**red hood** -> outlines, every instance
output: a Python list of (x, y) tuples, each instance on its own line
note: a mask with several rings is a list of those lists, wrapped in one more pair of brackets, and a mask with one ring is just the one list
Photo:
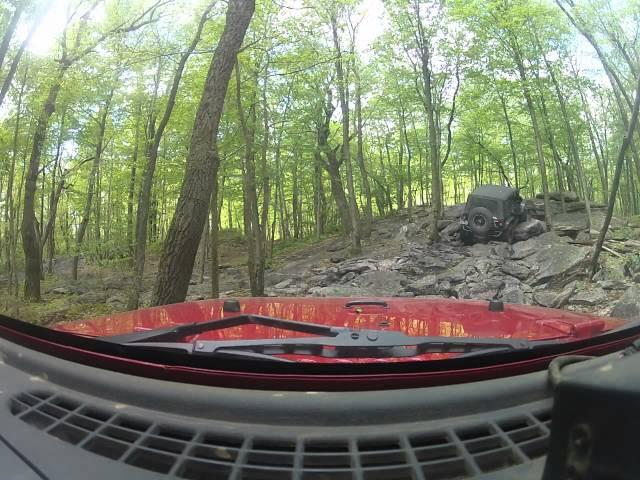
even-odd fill
[[(241, 312), (356, 329), (382, 329), (397, 330), (411, 336), (429, 336), (509, 338), (535, 340), (589, 337), (624, 324), (624, 320), (522, 305), (505, 305), (503, 312), (489, 312), (488, 302), (439, 299), (395, 298), (376, 298), (371, 300), (386, 302), (386, 306), (375, 305), (345, 306), (354, 298), (246, 298), (240, 299)], [(239, 313), (222, 312), (223, 300), (207, 300), (169, 305), (116, 314), (104, 317), (55, 325), (56, 330), (90, 336), (117, 335), (233, 316)], [(267, 326), (249, 324), (203, 333), (196, 338), (204, 340), (229, 340), (300, 337), (309, 335)], [(397, 361), (400, 359), (313, 359), (313, 361), (336, 362)], [(402, 361), (445, 358), (451, 354), (429, 354), (418, 357), (403, 358)]]

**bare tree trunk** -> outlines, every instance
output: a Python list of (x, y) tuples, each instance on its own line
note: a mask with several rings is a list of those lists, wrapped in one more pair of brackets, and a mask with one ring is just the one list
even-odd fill
[(373, 219), (372, 198), (369, 176), (365, 165), (363, 149), (363, 126), (361, 100), (361, 83), (358, 71), (354, 71), (356, 81), (355, 100), (356, 130), (357, 149), (356, 156), (361, 177), (362, 187), (365, 197), (365, 215), (364, 222), (362, 226), (362, 233), (363, 237), (368, 238), (371, 236), (371, 232)]
[(211, 215), (210, 228), (210, 243), (209, 254), (211, 285), (211, 298), (219, 298), (220, 293), (219, 276), (219, 214), (221, 206), (218, 206), (219, 187), (221, 183), (224, 183), (224, 177), (222, 182), (218, 181), (217, 163), (214, 167), (214, 186), (211, 197), (210, 206)]
[(229, 0), (224, 29), (217, 46), (205, 82), (204, 91), (200, 101), (194, 124), (185, 173), (174, 216), (169, 228), (161, 256), (158, 274), (153, 296), (153, 304), (158, 305), (184, 301), (192, 271), (198, 244), (208, 210), (218, 162), (217, 145), (217, 133), (230, 77), (248, 26), (255, 8), (255, 0)]
[(552, 67), (544, 54), (543, 58), (555, 89), (567, 133), (569, 144), (575, 164), (579, 182), (582, 188), (587, 216), (587, 231), (591, 231), (592, 219), (589, 195), (588, 186), (586, 178), (580, 157), (579, 150), (566, 107), (565, 99)]
[[(194, 36), (189, 46), (181, 55), (173, 76), (164, 112), (156, 131), (155, 128), (155, 117), (153, 113), (149, 126), (149, 135), (151, 139), (147, 146), (146, 152), (147, 163), (143, 174), (142, 183), (139, 195), (136, 222), (135, 258), (134, 265), (134, 284), (128, 302), (128, 309), (137, 309), (139, 305), (139, 298), (142, 291), (148, 232), (150, 207), (153, 183), (160, 145), (164, 132), (173, 112), (180, 83), (187, 62), (199, 42), (205, 24), (213, 7), (213, 2), (202, 13)], [(156, 83), (160, 81), (160, 70), (157, 71)]]
[(623, 166), (626, 153), (629, 148), (638, 121), (638, 117), (640, 106), (640, 75), (637, 80), (637, 85), (635, 91), (635, 100), (632, 108), (630, 120), (618, 154), (608, 205), (606, 216), (597, 241), (591, 263), (591, 279), (595, 274), (598, 267), (598, 261), (602, 248), (612, 217)]
[(425, 33), (421, 18), (419, 1), (414, 0), (415, 17), (417, 27), (416, 38), (420, 55), (421, 69), (424, 86), (423, 98), (425, 109), (427, 114), (428, 130), (428, 141), (431, 164), (431, 197), (432, 219), (430, 235), (432, 242), (437, 242), (440, 237), (438, 227), (438, 220), (441, 214), (442, 206), (442, 186), (441, 165), (439, 157), (439, 143), (437, 139), (437, 134), (434, 108), (432, 94), (432, 82), (430, 42)]
[(518, 45), (512, 45), (514, 58), (520, 77), (523, 94), (525, 98), (526, 105), (531, 121), (535, 140), (539, 171), (541, 179), (544, 200), (545, 220), (548, 229), (551, 229), (552, 221), (552, 216), (547, 176), (542, 141), (536, 113), (535, 109), (527, 83), (527, 77), (523, 61), (519, 49)]
[(41, 249), (35, 213), (35, 197), (41, 157), (47, 134), (50, 119), (55, 110), (57, 99), (65, 73), (69, 66), (68, 62), (62, 62), (50, 89), (42, 111), (38, 119), (32, 143), (32, 149), (25, 181), (23, 215), (21, 229), (25, 259), (25, 279), (24, 294), (26, 299), (34, 301), (41, 301), (40, 283), (41, 271)]
[(11, 292), (11, 280), (16, 270), (16, 266), (13, 260), (12, 247), (16, 240), (15, 211), (13, 190), (15, 179), (15, 174), (18, 152), (20, 127), (22, 118), (23, 99), (25, 91), (26, 82), (28, 77), (28, 68), (25, 68), (24, 75), (21, 82), (16, 101), (15, 127), (13, 135), (11, 161), (8, 176), (7, 185), (6, 200), (4, 208), (6, 263), (6, 267), (8, 275), (8, 291)]
[(350, 237), (351, 239), (351, 252), (357, 255), (361, 250), (361, 236), (359, 220), (359, 214), (356, 197), (350, 153), (350, 133), (348, 95), (348, 84), (343, 67), (343, 59), (338, 32), (337, 19), (334, 12), (331, 18), (334, 48), (336, 52), (336, 73), (338, 90), (342, 116), (342, 135), (341, 158), (346, 167), (347, 172), (348, 209), (351, 225)]
[(512, 126), (508, 112), (506, 102), (504, 96), (501, 92), (497, 92), (500, 99), (504, 117), (507, 128), (508, 135), (511, 155), (512, 161), (512, 165), (514, 172), (514, 183), (516, 188), (519, 188), (520, 182), (518, 168), (517, 156), (513, 136), (512, 130)]
[(115, 87), (112, 87), (105, 101), (99, 120), (97, 141), (92, 166), (87, 183), (87, 194), (81, 222), (76, 235), (76, 251), (73, 258), (72, 271), (72, 276), (73, 280), (78, 280), (78, 269), (80, 252), (90, 218), (94, 193), (103, 150), (105, 132), (109, 110)]

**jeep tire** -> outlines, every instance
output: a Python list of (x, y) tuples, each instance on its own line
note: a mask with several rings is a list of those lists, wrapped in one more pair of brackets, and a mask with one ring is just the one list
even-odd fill
[(469, 212), (468, 219), (468, 223), (474, 234), (479, 237), (487, 237), (492, 227), (492, 219), (493, 215), (490, 210), (484, 207), (475, 207)]
[(467, 230), (461, 226), (459, 231), (460, 239), (464, 245), (473, 245), (474, 241), (474, 237), (473, 232)]

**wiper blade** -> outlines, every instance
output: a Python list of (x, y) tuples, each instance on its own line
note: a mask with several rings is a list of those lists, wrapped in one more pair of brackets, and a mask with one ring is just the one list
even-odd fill
[(264, 356), (291, 355), (299, 355), (332, 358), (393, 358), (410, 357), (430, 353), (467, 353), (487, 350), (494, 351), (531, 349), (532, 343), (526, 340), (454, 337), (412, 337), (396, 331), (362, 330), (343, 329), (334, 336), (328, 337), (312, 337), (273, 339), (239, 340), (199, 340), (192, 342), (162, 342), (148, 341), (128, 343), (125, 345), (151, 348), (176, 349), (196, 355), (215, 355), (227, 352), (233, 352), (237, 354), (241, 352)]
[(145, 341), (164, 342), (176, 341), (186, 337), (212, 331), (248, 324), (264, 325), (287, 330), (316, 335), (335, 336), (341, 331), (349, 329), (312, 323), (251, 314), (240, 315), (202, 322), (197, 322), (164, 328), (113, 336), (107, 336), (97, 337), (101, 340), (122, 344), (136, 343)]

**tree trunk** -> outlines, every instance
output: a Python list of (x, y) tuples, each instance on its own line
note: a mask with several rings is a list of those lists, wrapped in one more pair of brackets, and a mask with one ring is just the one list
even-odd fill
[(638, 76), (635, 92), (635, 100), (632, 108), (630, 120), (618, 154), (608, 205), (606, 216), (597, 241), (591, 263), (591, 279), (595, 275), (598, 265), (598, 261), (602, 248), (612, 217), (623, 166), (626, 153), (629, 148), (638, 121), (638, 117), (640, 106), (640, 76)]
[(214, 167), (214, 187), (212, 191), (210, 205), (211, 216), (210, 227), (210, 243), (209, 254), (211, 285), (211, 298), (219, 298), (220, 293), (219, 276), (219, 254), (218, 250), (219, 246), (219, 214), (221, 206), (218, 206), (219, 186), (224, 183), (224, 177), (222, 182), (218, 182), (218, 163)]
[(96, 189), (97, 178), (102, 154), (108, 114), (115, 87), (112, 87), (105, 101), (100, 117), (98, 128), (98, 133), (95, 151), (92, 166), (87, 183), (87, 194), (81, 222), (76, 235), (76, 252), (73, 258), (72, 271), (72, 276), (73, 280), (78, 280), (78, 270), (80, 250), (85, 236), (91, 213), (94, 192)]
[(16, 272), (16, 266), (14, 262), (13, 249), (13, 245), (16, 241), (15, 211), (13, 190), (15, 179), (15, 175), (18, 152), (20, 127), (22, 118), (22, 109), (26, 83), (28, 76), (28, 68), (25, 68), (24, 76), (22, 78), (16, 101), (15, 127), (13, 134), (11, 160), (8, 176), (7, 185), (6, 200), (4, 208), (6, 264), (6, 268), (8, 275), (8, 290), (11, 294), (12, 277)]
[[(139, 305), (139, 298), (143, 287), (144, 267), (146, 259), (146, 251), (148, 232), (150, 207), (153, 183), (160, 145), (164, 132), (173, 112), (180, 83), (187, 62), (199, 42), (204, 27), (213, 6), (213, 2), (204, 11), (201, 16), (194, 36), (188, 47), (181, 55), (173, 75), (172, 81), (163, 115), (156, 131), (155, 128), (155, 113), (151, 115), (148, 129), (151, 140), (147, 145), (146, 152), (147, 163), (143, 174), (142, 183), (139, 195), (136, 222), (135, 260), (134, 267), (134, 284), (128, 302), (128, 309), (137, 309)], [(156, 80), (155, 91), (156, 93), (160, 79), (160, 62)]]
[(424, 88), (423, 97), (425, 109), (427, 114), (428, 130), (428, 141), (431, 166), (431, 197), (432, 219), (430, 235), (432, 242), (437, 242), (440, 237), (438, 227), (438, 220), (441, 214), (442, 206), (442, 189), (441, 166), (439, 155), (439, 143), (437, 139), (437, 134), (435, 116), (432, 94), (432, 82), (430, 40), (426, 38), (420, 14), (420, 3), (416, 0), (414, 5), (416, 17), (418, 48), (420, 53), (421, 70), (423, 79)]
[(567, 133), (569, 144), (575, 164), (578, 179), (583, 191), (583, 195), (585, 203), (585, 208), (587, 215), (587, 231), (590, 231), (592, 224), (592, 219), (587, 181), (579, 154), (579, 150), (572, 126), (569, 117), (566, 107), (566, 102), (552, 67), (544, 54), (543, 56), (544, 60), (550, 75), (557, 96)]
[(336, 77), (342, 116), (342, 132), (341, 161), (346, 166), (348, 198), (348, 213), (350, 218), (351, 226), (350, 236), (351, 242), (351, 252), (355, 254), (360, 253), (361, 249), (361, 235), (359, 221), (359, 215), (354, 184), (352, 164), (350, 154), (350, 133), (348, 95), (348, 84), (343, 66), (343, 59), (338, 32), (337, 19), (334, 12), (331, 18), (331, 23), (333, 38), (334, 48), (336, 52)]
[(21, 230), (25, 260), (25, 277), (24, 294), (26, 299), (34, 301), (41, 301), (40, 283), (41, 273), (41, 250), (35, 213), (35, 197), (37, 186), (37, 181), (42, 153), (47, 134), (50, 119), (55, 110), (57, 99), (65, 73), (69, 66), (68, 62), (62, 62), (50, 89), (43, 108), (38, 119), (32, 143), (32, 148), (25, 181), (23, 215)]
[(163, 246), (158, 273), (153, 295), (153, 304), (158, 305), (183, 301), (186, 295), (192, 271), (198, 244), (205, 221), (213, 188), (218, 161), (217, 146), (218, 128), (230, 77), (240, 48), (255, 8), (255, 0), (229, 0), (224, 29), (217, 46), (205, 82), (204, 90), (195, 118), (185, 173), (174, 215)]
[(361, 177), (362, 187), (365, 197), (365, 215), (364, 222), (362, 226), (362, 234), (364, 238), (370, 238), (373, 220), (372, 197), (369, 179), (369, 175), (367, 171), (364, 159), (363, 146), (363, 126), (361, 100), (361, 84), (358, 72), (354, 70), (356, 81), (355, 100), (356, 130), (356, 135), (357, 147), (356, 156)]
[(536, 113), (535, 109), (527, 83), (527, 77), (523, 61), (517, 46), (513, 44), (512, 49), (515, 61), (520, 77), (523, 94), (531, 121), (533, 130), (539, 169), (543, 192), (545, 216), (545, 221), (548, 230), (551, 230), (552, 216), (547, 176), (542, 141)]

